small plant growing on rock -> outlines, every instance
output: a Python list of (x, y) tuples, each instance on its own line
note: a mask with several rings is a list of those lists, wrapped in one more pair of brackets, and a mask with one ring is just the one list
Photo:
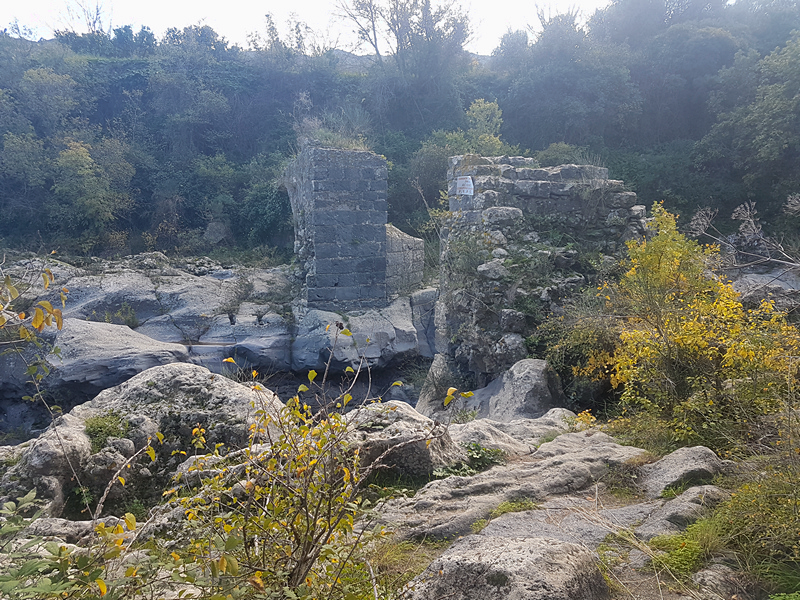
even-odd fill
[(92, 452), (99, 452), (105, 445), (109, 437), (124, 437), (129, 428), (129, 424), (120, 414), (110, 411), (108, 413), (87, 418), (84, 425), (85, 431), (91, 442)]

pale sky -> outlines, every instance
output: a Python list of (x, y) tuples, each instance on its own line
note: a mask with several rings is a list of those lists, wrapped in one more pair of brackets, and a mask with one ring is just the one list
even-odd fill
[[(136, 32), (141, 25), (149, 26), (159, 39), (168, 27), (182, 28), (186, 26), (201, 23), (208, 25), (230, 42), (246, 47), (247, 34), (254, 32), (264, 32), (264, 15), (271, 12), (282, 34), (287, 33), (287, 23), (292, 15), (298, 20), (306, 23), (325, 40), (339, 48), (352, 51), (355, 39), (350, 25), (337, 16), (336, 1), (316, 0), (294, 0), (290, 2), (260, 2), (249, 0), (99, 0), (106, 16), (105, 24), (110, 20), (113, 27), (132, 25)], [(596, 8), (609, 4), (609, 0), (541, 0), (535, 3), (528, 0), (464, 0), (459, 3), (471, 19), (473, 34), (467, 49), (480, 54), (490, 54), (507, 30), (525, 29), (527, 25), (537, 25), (536, 5), (553, 14), (577, 7), (584, 18), (589, 18)], [(0, 30), (18, 18), (19, 25), (31, 28), (37, 37), (50, 38), (54, 29), (68, 29), (70, 23), (67, 6), (76, 7), (80, 3), (94, 6), (97, 0), (0, 0)], [(81, 32), (80, 22), (73, 21), (75, 30)]]

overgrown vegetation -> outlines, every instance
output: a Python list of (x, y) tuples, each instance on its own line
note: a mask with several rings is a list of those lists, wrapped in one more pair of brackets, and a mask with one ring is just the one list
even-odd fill
[(80, 254), (124, 255), (145, 250), (190, 253), (210, 248), (247, 249), (291, 245), (290, 209), (278, 177), (301, 137), (315, 137), (323, 144), (376, 150), (390, 160), (390, 220), (410, 233), (422, 235), (429, 216), (423, 198), (434, 208), (443, 185), (447, 156), (469, 152), (491, 155), (528, 153), (544, 165), (575, 161), (609, 166), (612, 177), (626, 180), (646, 203), (663, 199), (680, 211), (707, 204), (726, 209), (757, 196), (771, 222), (788, 195), (797, 192), (796, 96), (799, 83), (793, 68), (800, 51), (798, 8), (793, 0), (765, 4), (747, 0), (731, 4), (690, 2), (677, 11), (664, 3), (639, 4), (617, 0), (581, 24), (576, 12), (539, 16), (538, 33), (530, 37), (523, 23), (499, 40), (490, 60), (474, 61), (465, 49), (472, 24), (457, 4), (437, 9), (426, 3), (344, 3), (342, 10), (361, 37), (363, 56), (349, 55), (329, 46), (302, 23), (292, 22), (288, 36), (269, 18), (244, 49), (230, 44), (206, 24), (170, 29), (159, 39), (146, 26), (105, 28), (101, 4), (92, 30), (63, 30), (47, 42), (35, 42), (23, 22), (4, 30), (0, 36), (0, 234), (8, 245), (56, 247)]

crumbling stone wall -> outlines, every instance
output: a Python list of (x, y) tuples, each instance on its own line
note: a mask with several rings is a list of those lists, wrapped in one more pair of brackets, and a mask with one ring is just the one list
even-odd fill
[(307, 142), (297, 157), (284, 173), (284, 182), (289, 193), (295, 227), (295, 253), (301, 265), (304, 281), (303, 292), (309, 308), (337, 311), (384, 306), (393, 294), (421, 282), (423, 265), (420, 247), (415, 240), (392, 227), (387, 235), (387, 163), (384, 158), (371, 152), (317, 147)]
[[(539, 168), (532, 159), (520, 157), (486, 157), (467, 155), (451, 157), (448, 178), (450, 218), (442, 232), (440, 298), (436, 310), (436, 348), (453, 376), (464, 376), (476, 387), (482, 387), (527, 355), (525, 338), (546, 313), (559, 311), (562, 300), (590, 283), (604, 264), (615, 264), (613, 255), (624, 247), (625, 240), (645, 234), (645, 207), (638, 205), (636, 194), (625, 190), (622, 181), (609, 180), (607, 168), (571, 165)], [(458, 194), (458, 177), (469, 177), (475, 194)]]
[[(491, 232), (495, 213), (503, 212), (489, 210), (496, 207), (515, 208), (530, 221), (549, 221), (569, 234), (573, 234), (594, 249), (610, 253), (617, 251), (625, 240), (644, 233), (645, 208), (638, 205), (636, 193), (625, 190), (623, 182), (608, 179), (608, 169), (589, 165), (566, 165), (538, 168), (534, 159), (521, 157), (483, 157), (476, 155), (451, 156), (447, 178), (450, 211), (460, 214), (457, 228), (464, 229), (479, 226)], [(457, 195), (455, 182), (464, 175), (472, 178), (475, 195)]]

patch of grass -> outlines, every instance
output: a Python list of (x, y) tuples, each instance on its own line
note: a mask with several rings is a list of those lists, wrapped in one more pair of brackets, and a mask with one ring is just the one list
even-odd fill
[(99, 452), (105, 445), (109, 437), (123, 437), (129, 431), (129, 423), (119, 414), (113, 411), (109, 411), (101, 415), (87, 418), (84, 424), (85, 431), (91, 442), (92, 453)]
[(470, 476), (486, 470), (495, 465), (502, 464), (505, 462), (505, 452), (499, 449), (492, 449), (484, 447), (475, 441), (464, 446), (468, 459), (467, 463), (461, 463), (448, 467), (436, 469), (433, 474), (435, 478), (443, 478), (455, 475), (458, 476)]
[(600, 479), (607, 487), (607, 492), (621, 500), (629, 500), (639, 497), (640, 493), (638, 482), (641, 467), (646, 464), (650, 464), (659, 458), (649, 453), (644, 453), (619, 464), (609, 466), (607, 473)]
[(415, 577), (421, 573), (451, 545), (452, 541), (430, 541), (414, 542), (410, 541), (396, 542), (389, 540), (375, 546), (374, 550), (366, 556), (374, 570), (377, 581), (380, 588), (389, 592), (385, 597), (395, 597), (393, 592), (399, 590)]
[(620, 444), (634, 446), (642, 448), (659, 457), (670, 453), (684, 444), (675, 439), (675, 435), (671, 423), (667, 420), (652, 412), (646, 411), (628, 413), (612, 418), (601, 427), (602, 431), (615, 438)]
[(553, 441), (558, 437), (564, 432), (557, 431), (553, 431), (549, 433), (540, 438), (537, 448), (544, 444)]
[(704, 553), (700, 544), (685, 533), (677, 535), (655, 537), (649, 542), (650, 548), (664, 552), (654, 554), (652, 558), (654, 565), (668, 569), (672, 575), (681, 580), (687, 580), (691, 574), (699, 570), (704, 561)]
[(474, 409), (472, 410), (462, 409), (455, 412), (452, 419), (452, 423), (457, 424), (464, 424), (472, 421), (476, 419), (478, 414), (478, 411)]
[(470, 528), (471, 528), (472, 532), (476, 534), (481, 532), (489, 524), (489, 520), (485, 519), (481, 519), (471, 524)]
[(499, 506), (490, 513), (490, 519), (496, 518), (504, 514), (516, 512), (521, 512), (538, 509), (540, 505), (531, 499), (526, 498), (512, 501), (504, 501)]
[(661, 492), (660, 497), (666, 499), (671, 499), (675, 498), (684, 492), (689, 487), (688, 483), (684, 482), (672, 486), (668, 486)]

